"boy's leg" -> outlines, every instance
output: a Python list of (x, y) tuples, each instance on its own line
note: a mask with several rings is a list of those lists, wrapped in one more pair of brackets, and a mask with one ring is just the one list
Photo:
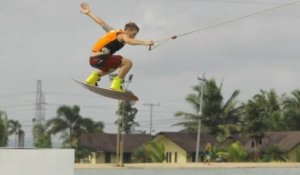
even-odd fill
[(113, 80), (111, 85), (111, 89), (113, 90), (120, 91), (120, 92), (124, 91), (122, 87), (122, 84), (124, 79), (126, 75), (130, 70), (133, 64), (132, 61), (126, 58), (123, 58), (120, 67), (119, 65), (119, 70), (118, 74)]
[(133, 64), (131, 60), (126, 58), (123, 58), (121, 64), (119, 68), (119, 70), (118, 74), (119, 78), (124, 79), (125, 77), (132, 67)]

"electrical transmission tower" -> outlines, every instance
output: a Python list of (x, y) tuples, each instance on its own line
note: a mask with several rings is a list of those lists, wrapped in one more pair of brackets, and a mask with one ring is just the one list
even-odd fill
[(42, 82), (41, 80), (37, 80), (36, 95), (35, 113), (35, 122), (38, 124), (44, 124), (45, 120), (45, 99), (44, 95), (42, 91)]

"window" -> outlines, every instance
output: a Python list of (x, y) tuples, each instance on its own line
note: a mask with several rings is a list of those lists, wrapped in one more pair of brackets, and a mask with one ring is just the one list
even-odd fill
[(169, 156), (169, 152), (166, 152), (165, 159), (167, 164), (169, 162), (169, 158), (168, 160)]
[(171, 163), (172, 161), (172, 153), (170, 152), (166, 152), (166, 161), (167, 163)]
[(105, 155), (105, 163), (111, 163), (111, 153), (106, 152)]

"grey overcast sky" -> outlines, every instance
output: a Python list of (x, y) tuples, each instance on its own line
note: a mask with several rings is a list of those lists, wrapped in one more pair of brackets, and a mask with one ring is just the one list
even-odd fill
[[(261, 89), (267, 90), (275, 89), (278, 94), (287, 93), (299, 88), (300, 84), (299, 54), (300, 26), (300, 2), (292, 5), (206, 30), (187, 35), (171, 41), (149, 52), (147, 47), (141, 46), (127, 46), (117, 53), (133, 60), (134, 66), (130, 73), (134, 75), (133, 80), (129, 87), (141, 99), (134, 105), (139, 111), (136, 119), (142, 126), (136, 129), (149, 131), (150, 107), (143, 104), (148, 103), (161, 104), (154, 107), (153, 116), (153, 128), (155, 132), (164, 131), (175, 131), (181, 128), (171, 127), (176, 121), (174, 114), (178, 110), (193, 111), (184, 98), (193, 91), (191, 87), (198, 83), (197, 77), (205, 72), (208, 79), (214, 78), (219, 83), (223, 82), (223, 94), (226, 100), (235, 89), (242, 91), (238, 99), (243, 102), (249, 99)], [(56, 110), (61, 104), (81, 106), (81, 115), (99, 121), (104, 121), (106, 125), (105, 132), (117, 132), (114, 123), (116, 119), (115, 113), (118, 102), (110, 99), (95, 95), (74, 83), (71, 78), (83, 80), (94, 69), (89, 66), (88, 59), (91, 47), (94, 43), (104, 32), (99, 26), (86, 16), (80, 13), (80, 0), (10, 0), (0, 5), (0, 68), (1, 72), (0, 101), (0, 110), (6, 111), (10, 119), (19, 120), (22, 124), (27, 136), (31, 136), (32, 123), (35, 113), (35, 102), (36, 80), (42, 80), (42, 88), (46, 101), (46, 119), (53, 118), (56, 114)], [(293, 1), (285, 0), (136, 0), (112, 0), (108, 1), (98, 0), (88, 0), (92, 10), (115, 28), (122, 28), (125, 23), (131, 21), (136, 22), (140, 27), (140, 32), (136, 38), (154, 40), (191, 31), (197, 29), (251, 14), (284, 4)], [(110, 82), (107, 77), (102, 79), (101, 86), (108, 87)]]

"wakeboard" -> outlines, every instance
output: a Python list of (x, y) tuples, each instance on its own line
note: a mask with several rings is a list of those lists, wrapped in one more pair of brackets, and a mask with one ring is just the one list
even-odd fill
[(132, 92), (128, 91), (122, 92), (112, 90), (103, 88), (97, 86), (93, 86), (81, 81), (74, 79), (73, 79), (74, 81), (82, 86), (87, 89), (99, 95), (110, 98), (119, 100), (130, 101), (135, 101), (139, 100), (137, 96), (135, 96)]

